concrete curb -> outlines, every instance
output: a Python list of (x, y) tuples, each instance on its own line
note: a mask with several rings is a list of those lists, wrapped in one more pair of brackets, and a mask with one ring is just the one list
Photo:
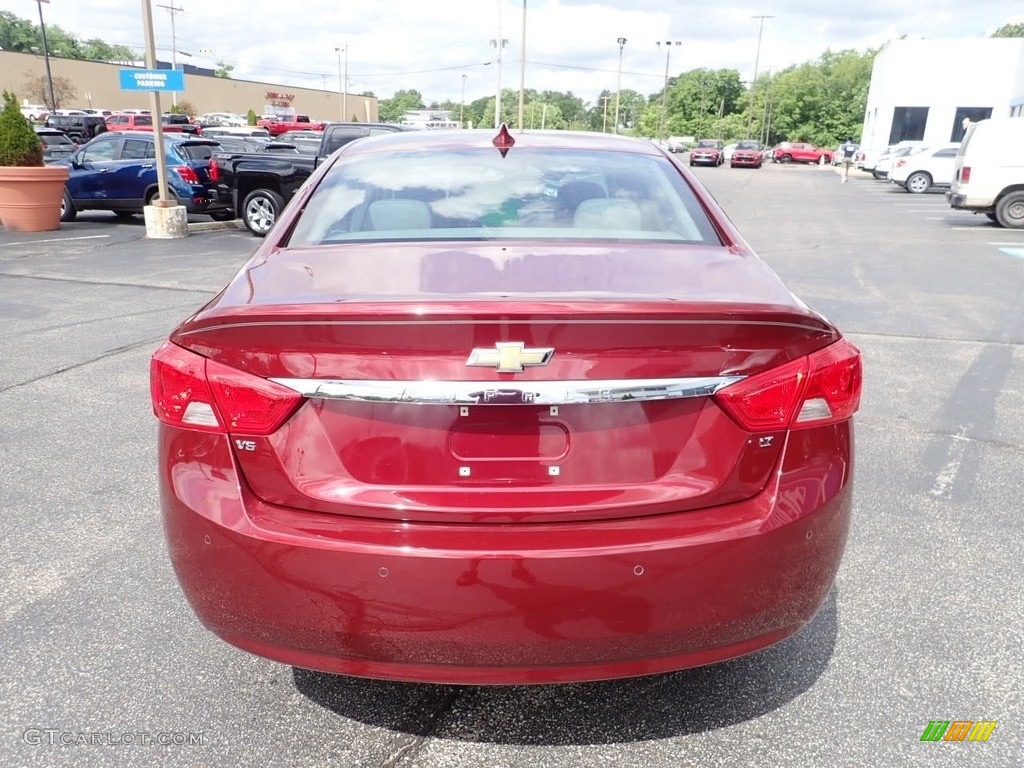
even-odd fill
[(189, 233), (226, 230), (235, 229), (243, 229), (244, 225), (239, 218), (234, 220), (219, 222), (215, 221), (205, 222), (194, 222), (188, 223), (187, 228)]

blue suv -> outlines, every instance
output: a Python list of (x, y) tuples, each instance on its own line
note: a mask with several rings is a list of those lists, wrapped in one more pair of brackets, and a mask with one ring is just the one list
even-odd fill
[[(70, 169), (61, 206), (61, 221), (72, 221), (80, 210), (108, 210), (125, 219), (142, 212), (158, 193), (154, 134), (140, 132), (108, 132), (98, 136), (81, 147), (64, 162)], [(165, 135), (168, 190), (189, 213), (206, 214), (218, 221), (235, 218), (230, 198), (222, 201), (209, 175), (209, 158), (219, 147), (216, 141)]]

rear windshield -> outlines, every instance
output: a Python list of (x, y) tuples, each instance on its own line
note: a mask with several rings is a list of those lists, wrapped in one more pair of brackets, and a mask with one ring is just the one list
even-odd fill
[(134, 121), (134, 125), (141, 126), (152, 126), (152, 118), (149, 116), (135, 116)]
[(73, 145), (73, 142), (65, 136), (61, 134), (37, 134), (43, 144), (48, 146), (63, 145)]
[(192, 160), (205, 160), (210, 158), (215, 152), (222, 151), (219, 144), (215, 143), (207, 144), (179, 144), (176, 149), (185, 159)]
[(383, 153), (339, 158), (309, 199), (289, 241), (292, 246), (382, 240), (600, 239), (721, 244), (711, 223), (675, 165), (666, 158), (627, 152), (514, 149), (504, 158), (492, 148)]

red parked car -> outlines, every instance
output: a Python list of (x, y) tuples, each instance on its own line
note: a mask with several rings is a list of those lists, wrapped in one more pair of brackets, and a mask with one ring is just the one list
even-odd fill
[(739, 167), (746, 167), (761, 168), (763, 161), (762, 147), (758, 141), (746, 140), (738, 143), (731, 156), (730, 161), (730, 167), (734, 168)]
[(775, 147), (773, 155), (774, 161), (780, 163), (826, 163), (831, 164), (833, 156), (833, 150), (820, 148), (809, 143), (783, 142)]
[(469, 685), (593, 680), (656, 673), (730, 659), (777, 643), (813, 619), (833, 583), (850, 525), (854, 452), (852, 421), (861, 393), (861, 354), (835, 327), (796, 298), (754, 253), (689, 169), (652, 143), (626, 137), (565, 132), (405, 131), (349, 143), (313, 173), (249, 261), (219, 295), (176, 328), (151, 359), (151, 395), (157, 418), (160, 496), (171, 561), (192, 608), (209, 629), (240, 648), (290, 665), (358, 676)]
[(698, 141), (690, 153), (689, 162), (689, 166), (702, 165), (721, 166), (724, 161), (724, 142), (720, 140), (704, 139)]

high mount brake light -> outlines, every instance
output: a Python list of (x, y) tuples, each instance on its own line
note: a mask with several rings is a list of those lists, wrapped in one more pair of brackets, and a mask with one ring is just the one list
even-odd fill
[(769, 431), (788, 428), (798, 428), (839, 422), (849, 418), (858, 410), (862, 386), (862, 369), (860, 351), (844, 339), (807, 356), (742, 380), (721, 390), (713, 397), (739, 425), (751, 431)]
[(273, 433), (295, 412), (304, 398), (291, 390), (262, 378), (208, 359), (167, 341), (156, 351), (151, 360), (150, 381), (153, 410), (159, 420), (172, 426), (209, 432), (266, 435)]

